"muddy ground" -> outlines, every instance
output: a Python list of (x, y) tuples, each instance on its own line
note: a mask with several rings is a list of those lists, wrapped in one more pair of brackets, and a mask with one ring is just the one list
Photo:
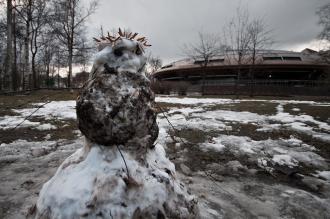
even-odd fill
[[(259, 97), (243, 101), (214, 104), (184, 104), (159, 101), (155, 108), (159, 114), (159, 124), (163, 132), (157, 142), (164, 145), (167, 155), (176, 166), (180, 179), (190, 187), (191, 192), (198, 197), (201, 210), (202, 217), (207, 218), (330, 218), (330, 183), (328, 179), (321, 176), (316, 176), (317, 171), (329, 171), (330, 159), (330, 142), (326, 140), (330, 133), (330, 129), (320, 128), (316, 122), (305, 121), (303, 125), (310, 127), (309, 132), (288, 128), (285, 123), (279, 128), (263, 132), (257, 130), (265, 124), (258, 122), (253, 122), (232, 121), (218, 118), (209, 120), (220, 126), (217, 128), (204, 126), (196, 122), (197, 126), (181, 125), (182, 121), (191, 122), (199, 116), (212, 112), (248, 112), (254, 115), (267, 117), (278, 113), (278, 107), (282, 103), (267, 101), (277, 99), (274, 97)], [(83, 138), (78, 130), (74, 119), (62, 119), (55, 117), (31, 116), (28, 121), (54, 125), (57, 129), (39, 130), (34, 127), (0, 128), (0, 218), (24, 218), (27, 213), (32, 210), (42, 186), (55, 172), (57, 168), (63, 160), (83, 145)], [(7, 116), (19, 116), (18, 110), (35, 107), (34, 104), (52, 100), (60, 101), (75, 100), (77, 93), (58, 91), (40, 91), (14, 96), (0, 96), (0, 121)], [(285, 100), (299, 99), (303, 101), (316, 101), (320, 104), (312, 104), (305, 102), (290, 102), (282, 104), (284, 113), (288, 112), (291, 116), (308, 115), (324, 125), (330, 125), (330, 108), (327, 100), (313, 97), (287, 98), (276, 98)], [(291, 167), (275, 164), (264, 167), (260, 166), (257, 159), (272, 158), (268, 143), (275, 144), (283, 140), (287, 143), (273, 146), (290, 152), (290, 138), (300, 142), (300, 146), (294, 146), (294, 152), (311, 153), (311, 159), (321, 159), (320, 164), (299, 161), (299, 165)], [(258, 151), (250, 153), (234, 148), (251, 142), (258, 145)], [(224, 144), (224, 148), (220, 150), (203, 148), (204, 144)], [(304, 144), (316, 148), (302, 152), (299, 147)], [(202, 114), (187, 113), (183, 110), (197, 110), (202, 110)], [(228, 142), (217, 143), (218, 139), (229, 138)], [(316, 134), (322, 134), (323, 138), (315, 138)], [(168, 123), (167, 119), (173, 123), (174, 129)], [(236, 135), (239, 140), (231, 142)], [(176, 118), (183, 119), (176, 122)], [(248, 137), (247, 141), (241, 140)], [(261, 157), (263, 153), (267, 155)]]

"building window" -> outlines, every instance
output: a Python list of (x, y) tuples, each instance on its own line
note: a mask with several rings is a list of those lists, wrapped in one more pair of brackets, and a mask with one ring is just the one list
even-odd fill
[(301, 61), (301, 57), (283, 57), (283, 60), (292, 61)]
[(282, 57), (263, 57), (263, 60), (266, 61), (282, 61)]
[(224, 59), (213, 59), (208, 62), (212, 63), (219, 62), (224, 62)]
[(199, 64), (200, 65), (205, 63), (205, 61), (203, 60), (198, 60), (194, 61), (194, 64)]
[[(207, 62), (210, 63), (224, 62), (224, 59), (212, 59)], [(205, 60), (197, 60), (193, 62), (195, 63), (193, 64), (199, 64), (200, 65), (205, 63)]]

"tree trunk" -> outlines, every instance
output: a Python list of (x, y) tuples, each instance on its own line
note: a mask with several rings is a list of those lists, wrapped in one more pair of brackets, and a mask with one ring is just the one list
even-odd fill
[(48, 62), (46, 66), (46, 78), (47, 88), (49, 88), (50, 82), (49, 78), (50, 70), (50, 63), (47, 61)]
[(25, 90), (25, 75), (29, 75), (30, 71), (29, 70), (29, 50), (30, 32), (30, 23), (28, 20), (26, 23), (25, 29), (26, 27), (26, 34), (24, 38), (24, 61), (23, 76), (23, 90)]
[(52, 84), (52, 88), (56, 87), (55, 86), (55, 80), (54, 76), (55, 72), (55, 64), (53, 64), (51, 76)]
[(73, 55), (72, 47), (70, 48), (69, 49), (69, 55), (68, 59), (69, 59), (68, 61), (69, 69), (67, 83), (68, 88), (71, 88), (71, 83), (72, 71)]
[(57, 70), (57, 88), (60, 88), (60, 73), (59, 75), (60, 71), (60, 66), (58, 63)]
[(239, 87), (240, 79), (241, 69), (240, 64), (238, 65), (237, 76), (235, 84), (235, 91), (236, 99), (240, 98), (239, 97)]
[(72, 10), (70, 27), (70, 31), (68, 41), (69, 59), (69, 64), (68, 81), (68, 87), (71, 88), (72, 69), (73, 59), (73, 49), (74, 39), (75, 25), (76, 13), (75, 15), (76, 5), (77, 1), (71, 1), (70, 4), (71, 10)]
[(7, 0), (7, 49), (6, 53), (5, 70), (5, 79), (4, 83), (8, 82), (7, 83), (9, 84), (4, 84), (4, 88), (12, 88), (12, 78), (11, 80), (12, 74), (12, 66), (13, 68), (12, 61), (13, 50), (12, 45), (12, 13), (13, 7), (12, 9), (12, 4), (11, 0)]
[(252, 66), (250, 74), (251, 80), (251, 85), (250, 96), (253, 97), (254, 95), (254, 91), (255, 83), (254, 79), (255, 71), (256, 55), (257, 50), (256, 49), (256, 45), (254, 45), (253, 49), (252, 62)]
[(38, 75), (36, 69), (36, 57), (38, 50), (37, 42), (38, 32), (38, 28), (34, 29), (36, 30), (33, 30), (31, 38), (31, 44), (32, 61), (31, 59), (32, 69), (33, 85), (33, 89), (38, 89), (39, 87)]
[(13, 23), (12, 21), (13, 27), (13, 58), (12, 75), (12, 90), (16, 91), (18, 89), (18, 85), (17, 68), (17, 46), (16, 29), (16, 15), (14, 9), (12, 12), (12, 17)]
[[(29, 60), (30, 48), (30, 44), (29, 44), (31, 39), (30, 38), (31, 35), (30, 30), (31, 29), (30, 27), (32, 20), (32, 2), (33, 1), (29, 0), (27, 7), (27, 19), (25, 25), (26, 33), (25, 31), (24, 42), (24, 61), (23, 80), (23, 90), (25, 90), (25, 77), (26, 75), (29, 79), (30, 77), (30, 64)], [(31, 85), (29, 80), (29, 88), (31, 88)]]
[(32, 73), (33, 85), (33, 89), (37, 89), (38, 87), (38, 81), (36, 69), (35, 65), (35, 61), (36, 53), (32, 53), (32, 62), (31, 60), (32, 68)]
[(205, 63), (202, 68), (203, 68), (202, 75), (203, 73), (202, 78), (202, 90), (201, 91), (202, 95), (205, 95), (205, 81), (206, 75), (207, 63)]

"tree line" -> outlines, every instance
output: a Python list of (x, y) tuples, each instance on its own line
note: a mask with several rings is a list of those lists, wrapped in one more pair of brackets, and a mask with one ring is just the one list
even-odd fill
[[(248, 75), (251, 81), (251, 94), (253, 94), (253, 84), (256, 64), (260, 64), (261, 60), (257, 57), (257, 52), (261, 50), (270, 49), (274, 42), (272, 34), (273, 30), (267, 25), (264, 18), (260, 17), (252, 17), (247, 8), (245, 7), (239, 6), (233, 18), (223, 28), (222, 34), (207, 33), (200, 31), (198, 34), (198, 40), (193, 43), (185, 44), (183, 48), (184, 54), (195, 61), (195, 63), (199, 63), (202, 68), (206, 69), (211, 60), (223, 55), (228, 63), (233, 62), (237, 66), (236, 71), (235, 92), (236, 94), (241, 76), (242, 66), (248, 63), (250, 67)], [(330, 64), (329, 60), (330, 54), (329, 50), (330, 48), (330, 3), (328, 3), (320, 8), (315, 12), (319, 17), (319, 24), (322, 28), (322, 32), (317, 36), (319, 40), (323, 40), (325, 45), (324, 50), (319, 52), (322, 60)], [(205, 74), (202, 74), (202, 93), (204, 93), (205, 83)]]
[[(206, 69), (211, 60), (219, 56), (225, 56), (227, 62), (234, 62), (237, 67), (236, 72), (235, 89), (236, 91), (241, 75), (241, 68), (243, 64), (251, 63), (249, 73), (249, 77), (252, 81), (254, 78), (254, 66), (258, 64), (257, 53), (259, 50), (268, 49), (274, 43), (272, 35), (272, 31), (266, 24), (264, 19), (259, 17), (255, 18), (251, 18), (249, 11), (245, 7), (239, 6), (236, 11), (235, 16), (223, 28), (223, 33), (218, 35), (202, 32), (198, 32), (198, 40), (197, 42), (184, 45), (184, 53), (189, 57), (196, 61), (194, 62), (200, 64), (202, 68)], [(205, 85), (205, 79), (206, 75), (205, 72), (202, 76), (202, 93), (204, 93)]]
[[(86, 39), (86, 20), (97, 10), (97, 0), (91, 0), (88, 5), (85, 5), (82, 0), (1, 0), (0, 4), (4, 6), (0, 15), (0, 90), (11, 90), (13, 91), (29, 89), (37, 89), (43, 86), (52, 87), (57, 80), (57, 86), (64, 85), (68, 87), (72, 87), (72, 68), (75, 64), (86, 65), (93, 49), (92, 43)], [(64, 67), (68, 68), (67, 76), (64, 82), (60, 75), (60, 69)]]

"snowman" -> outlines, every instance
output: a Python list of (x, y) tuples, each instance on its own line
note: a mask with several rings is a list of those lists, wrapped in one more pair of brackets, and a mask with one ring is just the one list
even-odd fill
[(36, 218), (134, 218), (199, 218), (199, 214), (196, 197), (188, 193), (186, 186), (177, 179), (174, 164), (167, 159), (164, 148), (160, 145), (154, 143), (158, 136), (158, 128), (156, 120), (156, 114), (153, 109), (154, 95), (150, 88), (150, 82), (145, 73), (146, 58), (143, 56), (145, 48), (149, 46), (145, 37), (138, 37), (137, 33), (124, 32), (120, 28), (118, 34), (114, 36), (109, 35), (96, 40), (99, 50), (95, 57), (94, 63), (88, 80), (82, 89), (78, 98), (76, 107), (78, 126), (86, 139), (85, 145), (65, 160), (51, 179), (43, 185), (36, 207)]

